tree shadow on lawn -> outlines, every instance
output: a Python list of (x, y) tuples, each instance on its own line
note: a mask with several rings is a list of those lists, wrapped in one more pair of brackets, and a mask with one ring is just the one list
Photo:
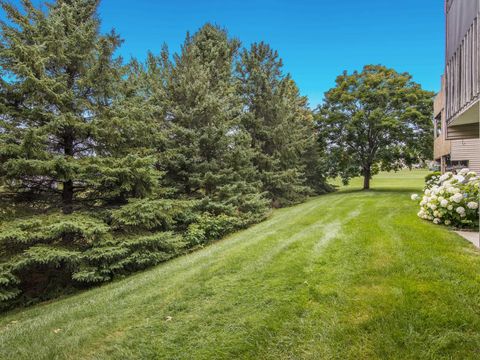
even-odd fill
[(334, 194), (338, 194), (361, 193), (366, 193), (364, 194), (373, 193), (380, 193), (378, 194), (387, 193), (393, 193), (410, 195), (413, 192), (418, 192), (416, 193), (423, 191), (420, 189), (415, 187), (407, 188), (409, 187), (403, 188), (380, 187), (376, 187), (378, 188), (372, 188), (367, 190), (355, 188), (356, 189), (339, 189), (332, 193)]

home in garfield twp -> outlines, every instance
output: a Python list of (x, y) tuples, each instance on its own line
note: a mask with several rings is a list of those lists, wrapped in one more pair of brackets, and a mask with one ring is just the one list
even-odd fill
[(480, 173), (480, 141), (479, 137), (480, 119), (480, 0), (446, 0), (445, 5), (446, 23), (445, 72), (442, 78), (441, 90), (435, 99), (434, 108), (435, 129), (434, 158), (438, 163), (442, 172), (467, 167)]

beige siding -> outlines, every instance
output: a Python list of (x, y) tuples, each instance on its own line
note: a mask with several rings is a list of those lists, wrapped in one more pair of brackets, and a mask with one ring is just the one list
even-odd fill
[(469, 168), (477, 172), (480, 172), (480, 139), (466, 139), (464, 140), (457, 140), (451, 141), (451, 160), (455, 161), (460, 160), (469, 160)]
[(443, 156), (450, 154), (451, 150), (451, 141), (447, 140), (444, 139), (443, 136), (438, 136), (434, 141), (434, 159), (438, 159)]
[(434, 118), (436, 118), (440, 116), (444, 117), (444, 114), (441, 113), (444, 112), (445, 102), (445, 84), (444, 77), (442, 74), (441, 81), (441, 88), (439, 92), (435, 97), (434, 102)]

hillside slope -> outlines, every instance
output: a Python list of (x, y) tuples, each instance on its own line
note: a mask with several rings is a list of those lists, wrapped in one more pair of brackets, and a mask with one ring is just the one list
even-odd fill
[(409, 200), (410, 191), (421, 186), (423, 173), (404, 173), (380, 177), (372, 184), (378, 190), (361, 192), (351, 189), (313, 199), (301, 205), (276, 211), (269, 220), (198, 251), (114, 283), (73, 296), (4, 315), (0, 319), (0, 359), (7, 359), (250, 359), (399, 358), (476, 358), (480, 345), (480, 261), (479, 252), (452, 232), (416, 218), (416, 205)]

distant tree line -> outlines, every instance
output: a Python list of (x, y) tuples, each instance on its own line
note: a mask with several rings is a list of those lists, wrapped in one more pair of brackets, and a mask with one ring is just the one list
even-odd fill
[(127, 63), (115, 54), (123, 40), (114, 31), (101, 35), (97, 0), (58, 0), (45, 5), (45, 11), (24, 0), (20, 9), (5, 1), (0, 2), (8, 20), (0, 22), (0, 186), (2, 208), (0, 214), (0, 303), (4, 307), (46, 299), (58, 293), (93, 285), (148, 267), (264, 219), (270, 208), (299, 203), (308, 196), (329, 191), (324, 148), (319, 138), (313, 114), (294, 81), (283, 69), (279, 54), (262, 41), (245, 49), (222, 28), (208, 24), (192, 35), (188, 34), (178, 54), (170, 54), (165, 45), (158, 56), (150, 52), (144, 62), (133, 59)]

